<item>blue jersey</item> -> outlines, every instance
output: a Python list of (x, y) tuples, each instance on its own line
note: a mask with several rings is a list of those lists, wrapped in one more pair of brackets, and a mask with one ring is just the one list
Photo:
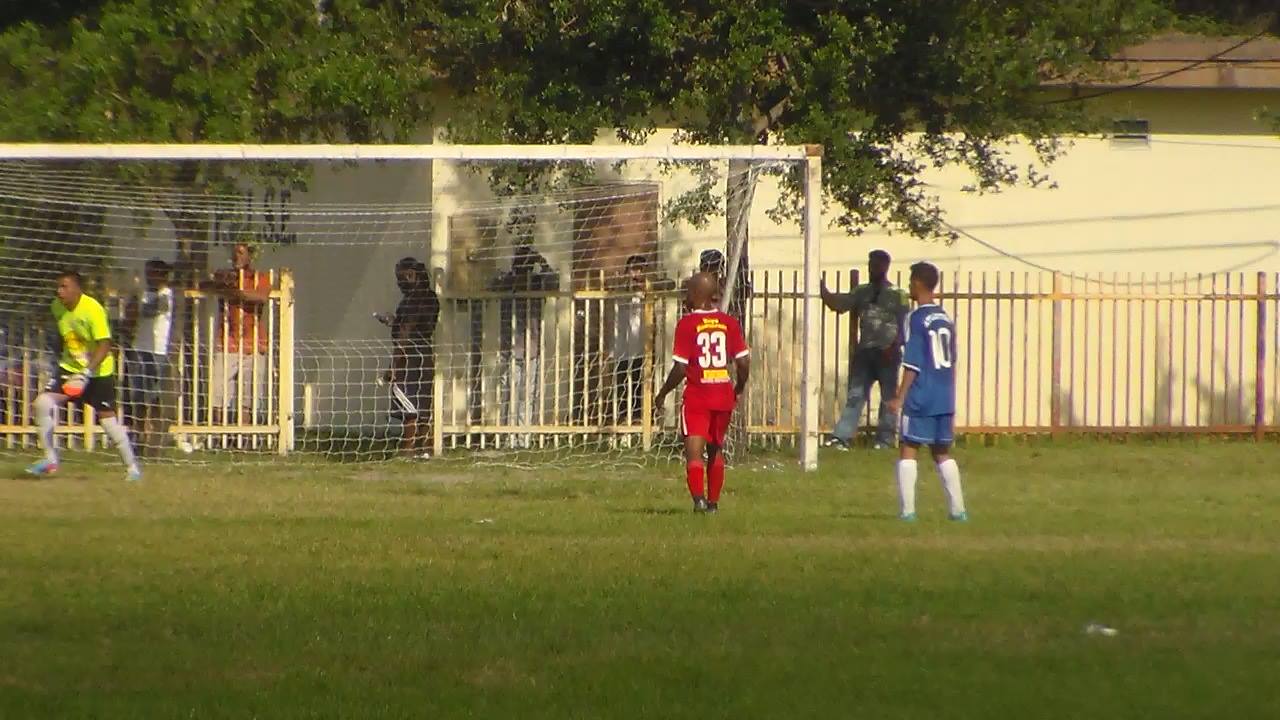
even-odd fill
[(917, 307), (908, 317), (905, 330), (904, 366), (918, 374), (908, 391), (904, 403), (904, 414), (910, 417), (953, 415), (955, 411), (955, 377), (954, 370), (955, 346), (955, 331), (953, 322), (943, 309), (934, 303)]

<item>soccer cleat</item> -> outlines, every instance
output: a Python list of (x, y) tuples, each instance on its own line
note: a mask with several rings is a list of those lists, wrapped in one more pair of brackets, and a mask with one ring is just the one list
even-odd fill
[(59, 466), (57, 462), (54, 462), (47, 460), (41, 460), (27, 467), (25, 471), (27, 474), (35, 476), (49, 476), (57, 473)]
[(708, 505), (706, 500), (703, 496), (698, 496), (693, 499), (694, 509), (693, 507), (695, 513), (705, 513), (708, 509)]
[(709, 514), (713, 514), (718, 512), (718, 502), (707, 502), (705, 512)]
[(914, 512), (910, 513), (903, 513), (899, 515), (899, 520), (906, 522), (915, 522), (917, 518), (916, 514)]
[(962, 523), (968, 521), (967, 512), (962, 512), (958, 513), (949, 515), (949, 520)]
[(143, 478), (141, 468), (135, 465), (128, 468), (126, 476), (126, 482), (140, 482)]
[(836, 449), (842, 451), (846, 451), (850, 450), (850, 446), (849, 442), (833, 435), (827, 437), (822, 446), (826, 448)]

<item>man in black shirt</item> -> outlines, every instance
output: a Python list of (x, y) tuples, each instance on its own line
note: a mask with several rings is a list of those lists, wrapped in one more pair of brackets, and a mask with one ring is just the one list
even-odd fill
[(394, 316), (379, 315), (378, 319), (390, 327), (393, 344), (392, 365), (386, 376), (391, 388), (394, 414), (401, 420), (403, 427), (401, 452), (411, 457), (428, 458), (427, 445), (430, 441), (430, 424), (432, 420), (434, 381), (434, 356), (433, 337), (439, 317), (440, 303), (425, 265), (411, 256), (398, 261), (395, 270), (397, 284), (403, 294)]

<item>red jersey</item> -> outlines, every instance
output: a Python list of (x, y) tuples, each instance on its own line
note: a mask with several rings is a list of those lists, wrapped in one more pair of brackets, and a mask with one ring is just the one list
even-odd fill
[(675, 329), (673, 359), (685, 365), (684, 403), (688, 407), (713, 411), (732, 411), (736, 403), (733, 381), (729, 369), (733, 361), (748, 355), (749, 350), (738, 321), (728, 314), (715, 310), (710, 311), (696, 310), (681, 318)]

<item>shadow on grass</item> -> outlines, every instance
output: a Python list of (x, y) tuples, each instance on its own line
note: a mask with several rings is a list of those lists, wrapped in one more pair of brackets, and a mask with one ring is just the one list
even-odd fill
[(895, 513), (845, 512), (834, 516), (839, 519), (857, 520), (876, 521), (896, 521), (899, 519)]
[(690, 511), (678, 509), (673, 507), (645, 507), (641, 508), (622, 508), (616, 509), (612, 512), (626, 514), (635, 514), (651, 516), (670, 516), (686, 514)]

